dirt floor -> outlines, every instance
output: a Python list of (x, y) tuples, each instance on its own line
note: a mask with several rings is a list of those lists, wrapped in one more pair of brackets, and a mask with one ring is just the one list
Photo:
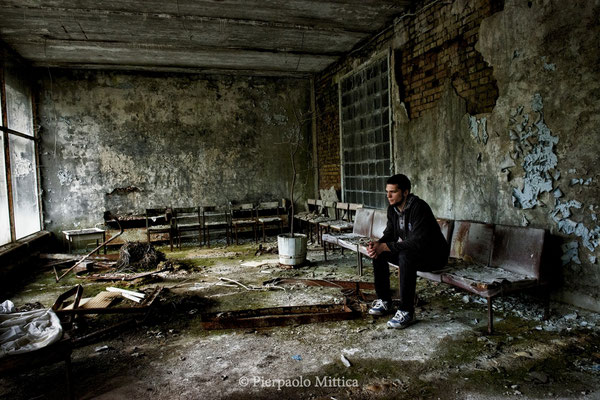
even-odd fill
[[(277, 262), (277, 254), (268, 251), (277, 245), (272, 241), (263, 246), (263, 254), (257, 255), (258, 246), (253, 241), (231, 247), (220, 243), (210, 249), (191, 246), (173, 252), (161, 246), (173, 268), (152, 280), (132, 284), (91, 282), (71, 275), (56, 284), (52, 271), (46, 271), (28, 281), (11, 299), (17, 307), (38, 303), (50, 308), (59, 294), (81, 282), (85, 297), (113, 286), (148, 292), (157, 285), (165, 288), (144, 320), (77, 346), (72, 355), (73, 380), (76, 399), (240, 399), (244, 398), (361, 399), (471, 399), (540, 398), (600, 399), (600, 316), (552, 302), (550, 320), (542, 321), (542, 303), (528, 295), (505, 297), (495, 302), (495, 334), (487, 335), (487, 308), (485, 301), (445, 285), (418, 280), (417, 323), (405, 330), (386, 329), (386, 319), (360, 315), (356, 319), (262, 328), (207, 330), (202, 325), (203, 313), (271, 307), (344, 303), (344, 294), (340, 288), (307, 286), (302, 284), (263, 285), (274, 278), (305, 278), (372, 282), (372, 269), (366, 266), (363, 277), (356, 276), (356, 254), (334, 252), (325, 263), (321, 247), (309, 245), (308, 265), (295, 269), (282, 269)], [(8, 399), (66, 399), (64, 362), (20, 374), (0, 377), (0, 397)], [(130, 317), (108, 315), (87, 318), (75, 324), (71, 335), (77, 338)], [(264, 261), (262, 266), (244, 266), (247, 261)]]

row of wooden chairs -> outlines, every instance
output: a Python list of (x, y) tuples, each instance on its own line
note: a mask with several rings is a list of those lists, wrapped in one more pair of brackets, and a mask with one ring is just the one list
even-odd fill
[(363, 204), (341, 202), (325, 201), (317, 199), (307, 199), (307, 211), (295, 215), (294, 219), (299, 222), (301, 229), (306, 228), (310, 236), (310, 240), (313, 241), (313, 231), (316, 235), (320, 244), (322, 234), (333, 231), (340, 232), (352, 231), (354, 217), (358, 209), (363, 208)]
[(285, 208), (280, 205), (278, 201), (273, 202), (262, 202), (255, 205), (251, 203), (225, 206), (169, 207), (152, 208), (146, 209), (145, 217), (148, 243), (151, 239), (151, 235), (161, 235), (169, 240), (171, 251), (173, 251), (173, 246), (181, 247), (182, 238), (197, 236), (199, 242), (210, 247), (210, 233), (217, 230), (224, 231), (228, 246), (232, 240), (232, 232), (234, 232), (236, 244), (238, 243), (238, 231), (252, 228), (255, 239), (257, 243), (257, 227), (262, 226), (263, 243), (266, 239), (266, 226), (277, 224), (283, 233), (284, 212)]

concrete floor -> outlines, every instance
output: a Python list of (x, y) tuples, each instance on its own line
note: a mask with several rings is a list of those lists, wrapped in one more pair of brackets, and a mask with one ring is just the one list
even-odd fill
[[(262, 282), (277, 277), (372, 281), (372, 271), (368, 266), (363, 277), (356, 276), (354, 254), (335, 252), (326, 263), (319, 247), (309, 246), (309, 265), (294, 270), (282, 269), (274, 262), (258, 267), (241, 266), (246, 261), (275, 260), (278, 255), (269, 253), (254, 257), (258, 245), (248, 242), (241, 245), (208, 249), (191, 246), (172, 253), (166, 248), (161, 248), (176, 267), (175, 271), (161, 274), (161, 279), (135, 286), (136, 291), (159, 285), (167, 288), (152, 314), (141, 324), (124, 329), (76, 349), (72, 355), (74, 388), (77, 399), (177, 399), (300, 398), (304, 399), (389, 398), (466, 399), (545, 398), (600, 399), (600, 319), (598, 315), (552, 303), (552, 315), (549, 321), (541, 321), (542, 310), (540, 302), (529, 296), (506, 297), (495, 303), (495, 335), (487, 335), (486, 305), (481, 300), (447, 286), (419, 280), (418, 293), (421, 301), (417, 311), (418, 322), (405, 330), (386, 329), (385, 318), (364, 317), (354, 320), (269, 328), (207, 331), (202, 329), (198, 315), (202, 312), (323, 303), (341, 303), (344, 297), (339, 289), (294, 285), (262, 290)], [(65, 399), (63, 362), (23, 374), (0, 377), (0, 397), (9, 399)], [(86, 296), (102, 290), (107, 284), (90, 283), (71, 276), (55, 284), (51, 272), (45, 272), (24, 283), (23, 289), (11, 298), (16, 306), (37, 302), (48, 308), (58, 295), (77, 283), (84, 283)], [(92, 319), (89, 326), (100, 327), (117, 321), (115, 316)], [(230, 284), (219, 278), (234, 279), (253, 290)], [(351, 363), (349, 368), (342, 363), (342, 355)]]

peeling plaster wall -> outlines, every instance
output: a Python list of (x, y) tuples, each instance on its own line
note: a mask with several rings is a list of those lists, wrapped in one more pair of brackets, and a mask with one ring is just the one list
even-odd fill
[(512, 188), (513, 207), (505, 207), (499, 219), (516, 222), (521, 216), (521, 222), (543, 227), (563, 238), (563, 268), (564, 288), (560, 296), (567, 301), (600, 311), (600, 268), (597, 261), (600, 241), (600, 230), (597, 219), (600, 195), (600, 167), (598, 163), (600, 151), (600, 117), (597, 112), (600, 96), (599, 48), (600, 38), (600, 2), (529, 1), (507, 0), (503, 11), (483, 21), (480, 30), (480, 39), (476, 47), (493, 67), (498, 84), (500, 96), (489, 120), (498, 135), (494, 153), (496, 160), (504, 156), (506, 161), (512, 160), (517, 165), (508, 168), (510, 180), (502, 185), (506, 190), (501, 202), (507, 204), (506, 192)]
[[(554, 297), (576, 305), (600, 311), (600, 231), (598, 219), (600, 212), (600, 113), (600, 56), (600, 1), (565, 2), (557, 0), (535, 0), (475, 1), (455, 0), (447, 2), (420, 3), (414, 14), (396, 22), (393, 36), (381, 35), (373, 44), (325, 71), (320, 78), (324, 88), (329, 77), (345, 73), (388, 49), (391, 55), (394, 158), (396, 173), (406, 173), (414, 182), (414, 192), (429, 202), (436, 216), (457, 219), (468, 219), (500, 224), (542, 227), (562, 244), (563, 256), (556, 256), (560, 286)], [(332, 129), (328, 134), (339, 138), (339, 133)]]
[(557, 298), (584, 307), (600, 311), (600, 268), (598, 264), (600, 229), (598, 221), (600, 191), (599, 187), (600, 121), (598, 106), (600, 99), (600, 74), (598, 52), (600, 2), (582, 2), (575, 4), (556, 1), (532, 1), (506, 0), (503, 10), (483, 20), (479, 29), (476, 48), (493, 69), (500, 93), (492, 112), (470, 115), (466, 102), (450, 85), (434, 107), (411, 120), (403, 113), (402, 96), (395, 97), (396, 170), (411, 176), (415, 183), (414, 191), (430, 202), (437, 216), (458, 219), (470, 219), (494, 223), (541, 227), (562, 239), (562, 269), (554, 272), (562, 279)]
[(294, 113), (309, 111), (309, 82), (303, 80), (230, 77), (207, 77), (192, 75), (162, 75), (50, 70), (40, 72), (40, 88), (39, 116), (42, 140), (40, 150), (42, 183), (46, 228), (55, 232), (65, 229), (89, 227), (101, 221), (104, 209), (120, 214), (143, 214), (145, 208), (164, 206), (182, 207), (209, 204), (225, 205), (228, 201), (249, 202), (276, 200), (289, 197), (288, 190), (291, 178), (288, 143), (290, 135), (300, 132), (302, 139), (302, 150), (297, 158), (301, 174), (296, 192), (306, 198), (306, 190), (312, 189), (309, 154), (310, 123), (299, 124)]

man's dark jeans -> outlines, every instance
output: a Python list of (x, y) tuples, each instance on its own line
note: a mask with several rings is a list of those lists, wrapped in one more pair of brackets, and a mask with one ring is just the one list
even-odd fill
[(399, 267), (399, 278), (400, 298), (401, 302), (400, 309), (403, 311), (414, 312), (414, 301), (416, 286), (417, 271), (432, 271), (441, 269), (446, 265), (448, 258), (448, 254), (429, 254), (425, 255), (409, 250), (404, 250), (399, 253), (384, 252), (379, 255), (379, 257), (373, 260), (375, 289), (378, 298), (387, 301), (391, 301), (389, 270), (388, 261)]

